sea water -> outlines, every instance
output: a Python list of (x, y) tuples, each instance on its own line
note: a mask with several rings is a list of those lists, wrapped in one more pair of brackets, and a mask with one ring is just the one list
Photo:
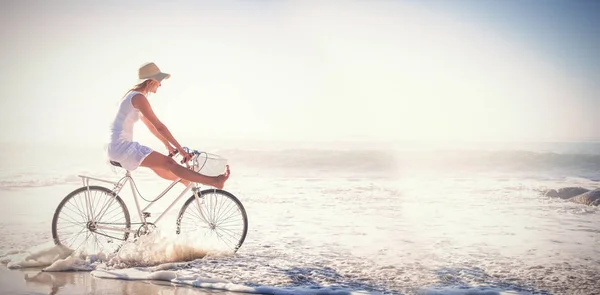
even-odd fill
[[(188, 237), (174, 235), (175, 216), (183, 201), (164, 219), (156, 232), (130, 243), (119, 252), (87, 256), (54, 246), (51, 240), (51, 220), (57, 205), (67, 194), (82, 185), (80, 174), (118, 181), (124, 171), (108, 165), (101, 149), (47, 146), (5, 146), (0, 149), (0, 192), (2, 199), (0, 210), (0, 260), (10, 268), (37, 267), (46, 271), (87, 271), (97, 278), (140, 280), (161, 280), (203, 288), (271, 294), (595, 294), (600, 287), (600, 208), (544, 197), (541, 192), (546, 189), (570, 186), (598, 188), (600, 179), (600, 143), (583, 143), (500, 143), (449, 145), (430, 148), (412, 144), (345, 146), (288, 146), (284, 148), (222, 148), (209, 151), (227, 159), (232, 175), (225, 188), (241, 200), (248, 214), (249, 228), (245, 242), (237, 253), (214, 253), (196, 246)], [(151, 200), (170, 184), (145, 169), (132, 172), (142, 196)], [(178, 194), (174, 190), (158, 201), (150, 212), (157, 217)], [(131, 193), (126, 190), (120, 194), (134, 217), (136, 208)]]

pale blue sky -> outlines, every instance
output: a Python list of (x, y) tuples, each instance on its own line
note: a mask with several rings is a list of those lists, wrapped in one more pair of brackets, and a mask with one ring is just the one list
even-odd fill
[(556, 66), (572, 74), (592, 82), (600, 80), (600, 60), (599, 56), (600, 48), (600, 1), (592, 0), (547, 0), (543, 1), (525, 0), (502, 1), (480, 0), (470, 0), (450, 1), (431, 0), (422, 1), (422, 5), (446, 10), (457, 18), (477, 24), (488, 26), (492, 30), (509, 38), (515, 42), (520, 42), (533, 49), (546, 58)]
[[(191, 145), (217, 139), (249, 140), (400, 140), (577, 140), (600, 137), (600, 88), (595, 81), (600, 80), (598, 5), (596, 1), (437, 1), (223, 1), (110, 1), (6, 2), (0, 14), (2, 51), (0, 81), (0, 123), (5, 126), (0, 137), (2, 142), (55, 141), (84, 141), (96, 144), (106, 141), (109, 124), (121, 95), (135, 82), (137, 66), (152, 60), (172, 76), (151, 100), (155, 111), (177, 137)], [(138, 139), (157, 144), (139, 123)]]

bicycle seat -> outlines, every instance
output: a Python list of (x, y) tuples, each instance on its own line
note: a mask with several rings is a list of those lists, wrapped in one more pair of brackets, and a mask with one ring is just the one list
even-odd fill
[(122, 167), (122, 165), (118, 162), (110, 160), (110, 164), (111, 164), (118, 167)]

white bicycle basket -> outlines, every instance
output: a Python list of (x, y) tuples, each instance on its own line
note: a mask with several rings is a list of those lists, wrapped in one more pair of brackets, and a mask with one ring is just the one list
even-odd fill
[(215, 154), (208, 153), (204, 152), (200, 152), (200, 153), (197, 157), (198, 166), (193, 169), (199, 173), (204, 175), (213, 177), (218, 176), (226, 172), (227, 159)]

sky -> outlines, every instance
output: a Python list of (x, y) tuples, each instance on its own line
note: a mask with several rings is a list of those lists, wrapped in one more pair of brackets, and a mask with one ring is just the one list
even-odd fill
[[(180, 142), (191, 147), (214, 140), (259, 141), (528, 141), (557, 141), (600, 140), (600, 57), (600, 1), (437, 1), (108, 1), (5, 1), (0, 12), (1, 69), (0, 76), (0, 143), (40, 143), (105, 144), (109, 137), (109, 127), (123, 94), (136, 83), (138, 66), (152, 61), (171, 76), (149, 99), (154, 111)], [(139, 122), (136, 126), (135, 139), (155, 145), (159, 142)]]

